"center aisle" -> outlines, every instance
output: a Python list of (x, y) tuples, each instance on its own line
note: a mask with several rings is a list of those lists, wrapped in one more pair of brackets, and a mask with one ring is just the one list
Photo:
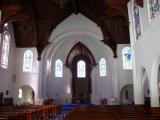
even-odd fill
[(55, 120), (62, 120), (62, 118), (68, 114), (70, 112), (79, 107), (91, 106), (93, 104), (85, 103), (81, 104), (77, 104), (69, 103), (70, 104), (63, 105), (62, 108), (62, 112), (58, 115), (56, 116)]

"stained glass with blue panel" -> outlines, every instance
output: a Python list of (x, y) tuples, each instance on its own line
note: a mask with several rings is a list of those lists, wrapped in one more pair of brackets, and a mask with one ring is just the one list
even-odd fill
[(140, 16), (139, 10), (139, 6), (135, 3), (134, 4), (134, 9), (133, 7), (134, 11), (134, 17), (135, 27), (136, 39), (138, 39), (141, 35), (142, 34), (141, 29)]

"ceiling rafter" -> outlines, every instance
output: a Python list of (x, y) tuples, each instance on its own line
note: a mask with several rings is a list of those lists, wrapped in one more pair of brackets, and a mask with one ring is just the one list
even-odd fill
[(19, 21), (23, 22), (28, 19), (28, 15), (27, 15), (24, 13), (22, 11), (20, 7), (21, 6), (15, 5), (7, 5), (6, 7), (2, 8), (2, 17), (0, 25), (0, 32), (4, 31), (3, 30), (3, 27), (6, 22)]

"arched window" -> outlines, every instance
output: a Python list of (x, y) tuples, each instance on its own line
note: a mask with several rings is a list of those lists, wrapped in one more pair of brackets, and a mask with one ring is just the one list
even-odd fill
[(22, 89), (21, 88), (19, 89), (18, 98), (22, 98)]
[(134, 21), (135, 27), (136, 39), (138, 39), (141, 35), (142, 34), (141, 27), (141, 22), (140, 24), (141, 20), (140, 22), (140, 16), (139, 7), (135, 1), (133, 9), (134, 13)]
[(3, 39), (2, 43), (3, 41), (2, 46), (2, 50), (1, 63), (1, 67), (2, 67), (6, 69), (8, 68), (8, 64), (9, 50), (10, 40), (10, 36), (9, 32), (5, 31), (3, 34), (2, 41)]
[(122, 50), (122, 55), (123, 65), (123, 69), (132, 69), (132, 55), (131, 48), (129, 47), (124, 47)]
[(33, 52), (31, 50), (27, 50), (24, 52), (23, 65), (23, 72), (32, 72), (33, 62)]
[(149, 17), (150, 21), (153, 20), (157, 13), (159, 12), (160, 8), (160, 0), (148, 0), (148, 5), (149, 13)]
[(55, 61), (55, 77), (63, 77), (63, 64), (62, 60), (58, 59)]
[(101, 58), (99, 62), (99, 70), (100, 76), (106, 76), (106, 59), (105, 58)]
[(86, 65), (85, 61), (81, 60), (80, 59), (77, 63), (77, 77), (80, 78), (85, 78), (86, 76)]

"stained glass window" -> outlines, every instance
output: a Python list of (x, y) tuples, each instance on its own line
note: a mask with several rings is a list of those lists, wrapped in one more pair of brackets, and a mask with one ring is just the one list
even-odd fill
[(122, 55), (123, 65), (123, 69), (132, 69), (132, 52), (130, 47), (124, 47), (122, 50)]
[(106, 76), (106, 59), (105, 58), (101, 58), (99, 62), (99, 70), (100, 76)]
[(63, 64), (62, 60), (58, 59), (55, 61), (55, 77), (63, 77)]
[(80, 59), (77, 63), (77, 77), (80, 78), (85, 78), (86, 76), (86, 65), (85, 61), (81, 60)]
[(135, 27), (136, 39), (138, 39), (141, 35), (141, 30), (140, 17), (139, 7), (135, 2), (134, 4), (133, 10), (134, 12), (134, 19)]
[(159, 11), (160, 9), (160, 0), (149, 0), (149, 12), (150, 20), (152, 20), (156, 15)]
[(2, 46), (2, 50), (1, 63), (1, 67), (5, 68), (6, 70), (8, 68), (8, 64), (9, 50), (10, 40), (10, 36), (9, 32), (5, 31), (3, 34), (2, 39), (2, 43), (3, 41)]
[(23, 72), (32, 72), (33, 60), (33, 52), (31, 50), (27, 50), (24, 52), (23, 65)]

